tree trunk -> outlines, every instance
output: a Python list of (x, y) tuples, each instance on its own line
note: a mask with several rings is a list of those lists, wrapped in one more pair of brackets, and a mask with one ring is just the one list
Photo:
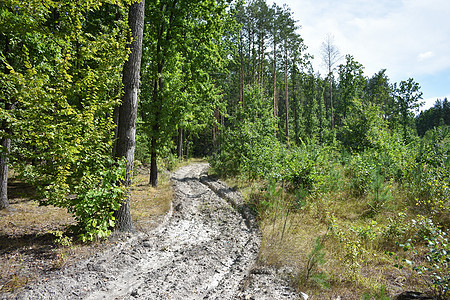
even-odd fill
[(287, 47), (286, 42), (285, 44), (285, 111), (286, 109), (285, 114), (286, 118), (285, 122), (286, 130), (286, 142), (289, 143), (289, 109), (288, 90), (288, 68)]
[[(123, 68), (123, 79), (124, 93), (122, 103), (119, 108), (119, 117), (118, 136), (116, 142), (115, 157), (120, 158), (125, 157), (127, 162), (126, 171), (126, 177), (123, 184), (128, 188), (131, 184), (134, 158), (138, 99), (140, 70), (142, 53), (142, 47), (144, 20), (145, 0), (141, 1), (133, 4), (129, 7), (128, 20), (129, 26), (131, 30), (132, 40), (129, 36), (129, 44), (131, 52)], [(134, 227), (132, 223), (130, 211), (130, 194), (129, 190), (119, 209), (115, 214), (116, 220), (115, 229), (118, 231), (135, 231)]]
[(293, 87), (292, 91), (293, 107), (293, 113), (294, 133), (294, 137), (295, 143), (299, 143), (299, 139), (298, 130), (299, 130), (298, 125), (298, 118), (299, 120), (298, 113), (297, 92), (297, 85), (296, 87), (297, 81), (296, 83), (297, 76), (297, 72), (295, 64), (295, 63), (297, 59), (295, 56), (292, 66), (292, 83)]
[(244, 68), (243, 48), (242, 50), (243, 45), (242, 36), (242, 29), (239, 34), (239, 41), (240, 39), (239, 46), (239, 55), (240, 59), (239, 74), (239, 100), (241, 106), (244, 107)]
[(156, 139), (154, 136), (151, 141), (151, 156), (150, 175), (150, 179), (149, 183), (154, 187), (157, 187), (158, 185), (158, 175), (157, 162), (156, 143)]
[(274, 39), (274, 44), (273, 42), (274, 52), (274, 72), (273, 91), (273, 112), (275, 119), (278, 115), (277, 106), (277, 97), (276, 74), (277, 73), (276, 66), (276, 46), (275, 37)]
[[(2, 128), (6, 135), (1, 140), (1, 146), (4, 152), (0, 154), (0, 209), (8, 208), (9, 202), (7, 192), (7, 188), (9, 168), (9, 157), (11, 145), (11, 140), (9, 137), (12, 133), (5, 119), (1, 123)], [(12, 111), (14, 108), (14, 104), (9, 103), (6, 100), (5, 105), (5, 111)]]
[(183, 157), (183, 128), (179, 127), (178, 129), (177, 144), (177, 155), (178, 159), (182, 159)]
[(8, 156), (10, 151), (11, 141), (9, 138), (5, 137), (1, 139), (1, 145), (5, 152), (1, 154), (0, 155), (0, 209), (3, 209), (8, 207), (9, 206), (9, 202), (7, 194), (8, 172), (8, 168), (9, 158)]
[(150, 170), (150, 174), (149, 183), (154, 187), (158, 187), (158, 177), (157, 158), (157, 154), (158, 144), (157, 137), (159, 130), (159, 126), (160, 112), (162, 108), (162, 101), (160, 93), (162, 89), (163, 81), (162, 75), (163, 67), (163, 63), (158, 64), (158, 69), (159, 79), (154, 81), (154, 87), (153, 100), (157, 106), (155, 114), (155, 118), (154, 123), (152, 127), (152, 135), (150, 149), (151, 157)]
[(189, 135), (190, 135), (188, 130), (186, 130), (185, 137), (185, 146), (186, 150), (185, 151), (186, 159), (189, 159), (189, 154), (190, 156), (189, 150), (190, 152), (189, 143)]
[(330, 74), (329, 84), (330, 92), (330, 105), (331, 121), (331, 129), (334, 129), (335, 124), (334, 121), (333, 103), (332, 84), (332, 78)]

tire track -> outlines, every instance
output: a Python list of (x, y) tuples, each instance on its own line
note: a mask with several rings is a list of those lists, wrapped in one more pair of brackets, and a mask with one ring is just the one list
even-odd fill
[(255, 264), (260, 244), (260, 237), (253, 217), (248, 209), (243, 204), (240, 195), (228, 188), (223, 183), (206, 177), (208, 166), (204, 162), (183, 167), (172, 174), (175, 193), (173, 212), (163, 225), (152, 231), (150, 235), (138, 234), (120, 243), (116, 246), (55, 274), (49, 281), (29, 287), (19, 294), (18, 299), (297, 299), (298, 295), (282, 281), (276, 280), (276, 272), (268, 272), (259, 275), (251, 271)]

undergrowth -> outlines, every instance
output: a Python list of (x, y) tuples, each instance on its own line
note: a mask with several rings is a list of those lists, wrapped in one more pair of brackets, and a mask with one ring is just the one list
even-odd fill
[[(256, 128), (243, 128), (246, 135), (253, 135), (249, 148), (241, 147), (241, 152), (230, 151), (235, 143), (245, 143), (245, 136), (237, 135), (235, 140), (225, 140), (224, 150), (212, 160), (213, 171), (222, 176), (234, 176), (234, 181), (257, 216), (263, 236), (259, 259), (261, 263), (278, 268), (287, 267), (293, 270), (292, 284), (300, 291), (323, 298), (366, 299), (389, 299), (404, 291), (416, 291), (429, 294), (438, 299), (446, 299), (449, 295), (449, 248), (448, 240), (450, 213), (450, 191), (449, 134), (447, 129), (438, 128), (428, 133), (424, 139), (405, 145), (395, 135), (387, 137), (362, 151), (352, 152), (337, 146), (304, 145), (285, 147), (271, 134), (265, 135), (259, 144), (256, 137), (261, 135)], [(233, 161), (233, 155), (240, 157)]]

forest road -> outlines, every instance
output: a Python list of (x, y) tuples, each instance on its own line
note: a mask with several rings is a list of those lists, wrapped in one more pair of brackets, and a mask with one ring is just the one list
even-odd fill
[(18, 299), (217, 299), (299, 299), (299, 297), (276, 272), (255, 267), (260, 243), (260, 236), (253, 218), (242, 204), (242, 199), (238, 193), (233, 191), (220, 182), (205, 176), (209, 165), (205, 163), (197, 163), (180, 168), (172, 174), (175, 196), (173, 204), (174, 210), (158, 228), (146, 234), (140, 233), (130, 236), (104, 251), (57, 272), (46, 281), (27, 287), (18, 295)]

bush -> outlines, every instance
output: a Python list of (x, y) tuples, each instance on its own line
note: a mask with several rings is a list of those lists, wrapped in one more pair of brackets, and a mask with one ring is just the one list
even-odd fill
[(353, 193), (358, 196), (361, 196), (369, 192), (372, 181), (372, 177), (374, 173), (375, 167), (372, 163), (368, 161), (358, 154), (357, 154), (352, 157), (352, 159), (347, 169), (347, 175), (351, 177), (351, 182), (350, 187)]
[(450, 162), (449, 158), (450, 150), (450, 130), (446, 127), (433, 129), (429, 131), (421, 142), (415, 164), (411, 167), (411, 171), (408, 177), (408, 184), (410, 192), (410, 196), (421, 210), (432, 217), (434, 221), (446, 226), (450, 217)]

